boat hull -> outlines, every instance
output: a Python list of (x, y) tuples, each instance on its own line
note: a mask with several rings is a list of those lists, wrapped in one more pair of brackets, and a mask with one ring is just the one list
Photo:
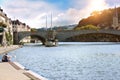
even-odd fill
[(45, 46), (48, 47), (52, 47), (57, 46), (57, 42), (51, 41), (46, 41)]

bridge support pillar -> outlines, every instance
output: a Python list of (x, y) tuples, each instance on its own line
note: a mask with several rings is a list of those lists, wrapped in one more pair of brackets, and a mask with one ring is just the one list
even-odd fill
[(18, 45), (19, 44), (18, 33), (16, 32), (14, 32), (14, 37), (13, 44)]

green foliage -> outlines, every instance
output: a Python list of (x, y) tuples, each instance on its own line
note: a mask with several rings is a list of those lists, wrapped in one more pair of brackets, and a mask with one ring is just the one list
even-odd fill
[(7, 24), (5, 24), (2, 22), (0, 22), (0, 26), (5, 27), (7, 27)]
[(35, 28), (31, 28), (31, 32), (36, 32), (38, 30)]
[[(106, 9), (102, 11), (93, 11), (90, 16), (81, 20), (80, 21), (78, 25), (74, 28), (75, 30), (78, 26), (79, 27), (91, 24), (97, 26), (98, 24), (101, 28), (110, 27), (111, 27), (113, 20), (113, 16), (115, 12), (115, 9)], [(117, 8), (118, 14), (119, 19), (120, 17), (120, 7)]]
[(93, 25), (85, 25), (87, 26), (78, 27), (74, 30), (99, 30), (101, 28)]
[(2, 27), (0, 27), (0, 32), (3, 32), (4, 30), (4, 28)]
[(9, 30), (8, 34), (6, 31), (5, 35), (6, 33), (6, 39), (8, 43), (8, 45), (13, 44), (12, 40), (12, 36)]

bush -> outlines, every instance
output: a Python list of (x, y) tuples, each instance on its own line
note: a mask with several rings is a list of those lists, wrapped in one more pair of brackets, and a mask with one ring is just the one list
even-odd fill
[(76, 28), (76, 30), (99, 30), (101, 28), (93, 25), (87, 25), (85, 26), (84, 26)]
[(8, 43), (8, 45), (13, 44), (12, 40), (12, 36), (10, 32), (7, 33), (6, 31), (6, 39)]

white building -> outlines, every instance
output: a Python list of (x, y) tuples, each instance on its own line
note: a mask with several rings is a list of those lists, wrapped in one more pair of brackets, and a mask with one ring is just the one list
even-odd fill
[[(19, 21), (20, 20), (15, 20), (13, 21), (12, 22), (13, 28), (13, 32), (18, 32), (31, 31), (31, 28), (27, 25), (26, 24)], [(20, 41), (22, 42), (26, 42), (24, 43), (30, 42), (30, 38), (31, 39), (29, 35), (28, 37), (27, 37), (22, 40)]]
[(0, 8), (0, 31), (1, 29), (0, 34), (0, 44), (3, 46), (9, 45), (13, 43), (13, 33), (12, 28), (11, 19), (9, 19), (5, 13), (4, 14), (3, 9)]
[(120, 30), (120, 21), (118, 17), (118, 12), (116, 6), (114, 11), (113, 15), (114, 13), (113, 18), (113, 24), (112, 25), (113, 29), (117, 29)]

